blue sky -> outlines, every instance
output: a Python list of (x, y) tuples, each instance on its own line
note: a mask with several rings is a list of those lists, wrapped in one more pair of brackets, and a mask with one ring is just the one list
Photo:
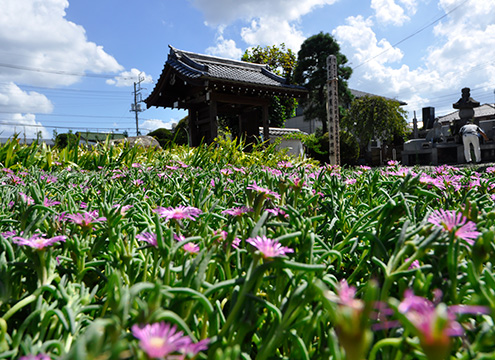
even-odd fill
[[(145, 80), (142, 84), (143, 99), (150, 93), (159, 77), (169, 52), (168, 45), (184, 50), (238, 59), (248, 47), (285, 44), (297, 52), (304, 39), (321, 31), (329, 33), (336, 38), (354, 71), (349, 83), (352, 88), (406, 101), (410, 122), (415, 110), (420, 119), (422, 107), (434, 106), (438, 115), (448, 114), (460, 96), (462, 87), (471, 87), (471, 96), (482, 103), (495, 103), (495, 0), (155, 0), (136, 1), (124, 0), (0, 0), (0, 137), (8, 137), (17, 132), (32, 138), (40, 130), (44, 138), (52, 138), (54, 129), (59, 133), (69, 131), (126, 131), (133, 136), (136, 128), (134, 114), (129, 112), (133, 96), (133, 84), (139, 73)], [(143, 134), (160, 127), (169, 127), (186, 115), (182, 111), (152, 108), (140, 113), (139, 128)]]

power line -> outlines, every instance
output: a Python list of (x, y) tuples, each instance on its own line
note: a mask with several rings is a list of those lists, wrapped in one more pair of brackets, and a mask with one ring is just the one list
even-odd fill
[[(60, 70), (45, 69), (26, 66), (12, 64), (0, 63), (0, 67), (10, 68), (12, 69), (28, 71), (44, 73), (48, 73), (58, 75), (71, 76), (86, 77), (99, 78), (112, 79), (119, 75), (115, 75), (105, 74), (83, 73), (72, 72)], [(123, 80), (131, 80), (136, 79), (133, 77), (122, 77)]]
[(372, 60), (382, 55), (395, 47), (400, 44), (416, 35), (423, 31), (429, 27), (435, 24), (456, 10), (469, 1), (470, 0), (465, 0), (454, 8), (443, 15), (432, 22), (424, 26), (415, 32), (392, 45), (391, 46), (391, 47), (374, 56), (370, 58), (358, 65), (353, 68), (353, 70), (357, 69), (358, 68)]
[[(19, 123), (5, 122), (4, 120), (0, 119), (0, 126), (5, 125), (13, 126), (18, 127), (23, 127), (46, 128), (64, 129), (77, 130), (86, 130), (91, 129), (108, 130), (112, 130), (112, 131), (116, 129), (115, 127), (110, 128), (106, 127), (84, 127), (62, 126), (45, 125), (25, 124)], [(120, 128), (120, 127), (117, 129), (126, 130), (133, 130), (133, 128)], [(141, 130), (152, 131), (152, 130), (153, 129), (145, 128)]]

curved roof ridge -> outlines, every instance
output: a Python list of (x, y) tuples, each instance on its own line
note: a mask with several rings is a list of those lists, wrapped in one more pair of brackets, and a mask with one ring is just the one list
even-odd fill
[(231, 59), (222, 57), (197, 53), (181, 50), (169, 45), (169, 47), (171, 50), (171, 54), (173, 53), (180, 56), (182, 54), (183, 54), (193, 61), (198, 62), (195, 60), (205, 61), (203, 62), (223, 63), (232, 66), (237, 66), (245, 68), (251, 68), (254, 70), (261, 71), (261, 69), (267, 69), (268, 71), (268, 66), (265, 64), (260, 64), (252, 63), (240, 60)]

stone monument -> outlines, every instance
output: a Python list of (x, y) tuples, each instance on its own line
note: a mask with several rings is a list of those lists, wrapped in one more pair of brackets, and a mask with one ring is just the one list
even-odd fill
[(457, 102), (453, 104), (453, 108), (459, 110), (460, 121), (457, 127), (457, 131), (459, 129), (468, 122), (474, 118), (474, 108), (479, 107), (481, 102), (476, 101), (470, 97), (470, 88), (462, 88), (462, 96)]

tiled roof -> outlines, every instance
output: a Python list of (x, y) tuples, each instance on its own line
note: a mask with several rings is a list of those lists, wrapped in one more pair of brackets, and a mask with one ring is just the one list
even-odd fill
[(269, 71), (266, 65), (256, 64), (189, 52), (176, 49), (170, 46), (170, 53), (166, 64), (170, 65), (173, 69), (184, 76), (192, 79), (196, 79), (200, 78), (240, 83), (246, 83), (264, 86), (285, 88), (297, 90), (305, 90), (305, 88), (300, 86), (288, 84), (285, 78), (279, 76)]
[[(308, 134), (304, 132), (299, 129), (295, 128), (279, 128), (269, 127), (269, 133), (270, 137), (285, 136), (285, 135), (296, 134), (296, 133), (301, 134), (307, 135)], [(259, 131), (260, 135), (264, 134), (263, 133), (263, 128), (261, 127), (260, 126)]]
[[(490, 116), (495, 116), (495, 104), (484, 104), (479, 107), (475, 108), (474, 109), (474, 114), (475, 112), (474, 118), (480, 118)], [(444, 116), (439, 117), (438, 119), (440, 123), (446, 123), (457, 120), (460, 120), (459, 113), (459, 111), (455, 111), (451, 113)]]
[(379, 96), (388, 100), (393, 100), (398, 101), (400, 105), (407, 105), (407, 103), (403, 101), (382, 96), (373, 94), (358, 90), (353, 89), (349, 89), (352, 95), (356, 98), (358, 98), (366, 96)]

